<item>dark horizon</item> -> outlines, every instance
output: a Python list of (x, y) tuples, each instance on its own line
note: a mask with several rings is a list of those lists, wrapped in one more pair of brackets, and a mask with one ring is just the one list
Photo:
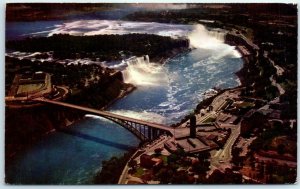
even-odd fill
[(100, 12), (119, 9), (119, 8), (130, 7), (134, 9), (133, 11), (146, 11), (165, 10), (192, 9), (198, 9), (205, 8), (209, 7), (216, 10), (216, 11), (225, 10), (233, 8), (238, 12), (253, 13), (257, 14), (262, 13), (271, 13), (281, 15), (293, 15), (297, 14), (297, 4), (289, 3), (83, 3), (79, 2), (71, 3), (66, 2), (64, 3), (6, 3), (6, 21), (22, 21), (45, 20), (54, 20), (68, 18), (68, 16), (75, 14), (80, 14)]

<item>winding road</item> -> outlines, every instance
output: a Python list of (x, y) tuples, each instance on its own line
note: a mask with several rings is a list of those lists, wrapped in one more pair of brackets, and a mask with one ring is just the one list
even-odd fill
[(234, 143), (238, 137), (240, 133), (240, 125), (233, 125), (231, 128), (232, 132), (230, 136), (225, 144), (223, 148), (217, 151), (212, 151), (211, 154), (211, 166), (214, 167), (221, 167), (225, 166), (226, 167), (231, 166), (231, 153), (232, 147)]

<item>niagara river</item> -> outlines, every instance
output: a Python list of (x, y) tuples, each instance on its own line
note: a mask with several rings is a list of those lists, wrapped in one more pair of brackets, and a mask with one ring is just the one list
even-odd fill
[[(167, 125), (174, 124), (190, 113), (203, 98), (202, 93), (214, 87), (224, 89), (239, 86), (239, 78), (234, 74), (242, 68), (243, 62), (235, 48), (224, 43), (224, 38), (226, 31), (214, 29), (208, 29), (201, 25), (185, 25), (107, 20), (74, 20), (72, 21), (41, 21), (27, 24), (33, 28), (38, 25), (36, 29), (26, 29), (26, 23), (11, 23), (7, 25), (7, 32), (10, 32), (9, 39), (16, 39), (29, 36), (49, 36), (60, 33), (75, 35), (123, 34), (134, 33), (144, 33), (175, 37), (184, 37), (190, 39), (191, 51), (179, 54), (169, 59), (163, 64), (152, 62), (150, 56), (146, 59), (137, 58), (136, 61), (105, 63), (107, 67), (116, 68), (121, 67), (125, 82), (135, 85), (138, 89), (113, 104), (106, 110), (117, 114)], [(71, 132), (52, 132), (41, 141), (25, 152), (18, 153), (11, 166), (7, 168), (6, 177), (10, 178), (14, 183), (31, 184), (91, 184), (94, 176), (101, 168), (101, 162), (115, 156), (120, 156), (129, 150), (138, 146), (139, 140), (131, 133), (122, 127), (103, 118), (87, 114), (84, 119), (75, 123), (67, 129)]]

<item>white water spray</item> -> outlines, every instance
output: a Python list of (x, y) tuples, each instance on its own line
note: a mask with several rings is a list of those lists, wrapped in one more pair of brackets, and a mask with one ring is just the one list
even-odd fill
[[(143, 111), (139, 112), (130, 110), (111, 110), (110, 112), (114, 114), (120, 115), (136, 119), (141, 120), (153, 122), (162, 124), (166, 122), (166, 118), (156, 113), (148, 111)], [(85, 115), (85, 117), (89, 118), (98, 119), (105, 122), (111, 122), (111, 121), (103, 117), (89, 114)]]
[(141, 120), (152, 122), (163, 124), (166, 123), (166, 118), (161, 115), (158, 114), (153, 112), (147, 111), (138, 111), (140, 112), (129, 110), (112, 110), (114, 111), (110, 111), (110, 112), (115, 114), (124, 116), (136, 119)]
[(190, 40), (190, 45), (195, 48), (212, 49), (223, 43), (224, 43), (224, 34), (218, 33), (216, 31), (212, 32), (210, 32), (202, 25), (195, 25), (195, 27), (193, 31), (188, 35), (188, 37)]
[(224, 31), (217, 30), (213, 30), (209, 31), (202, 25), (195, 25), (195, 29), (188, 35), (190, 42), (191, 47), (195, 48), (204, 49), (210, 50), (213, 51), (213, 58), (215, 59), (219, 59), (223, 57), (228, 56), (235, 58), (239, 58), (241, 56), (235, 49), (235, 47), (231, 46), (228, 45), (224, 43), (224, 39), (226, 34)]
[(166, 74), (162, 65), (160, 64), (149, 62), (149, 58), (147, 54), (146, 56), (140, 57), (133, 57), (129, 59), (125, 60), (127, 67), (123, 72), (124, 79), (126, 83), (131, 83), (137, 86), (159, 86), (164, 85), (168, 83), (168, 78)]

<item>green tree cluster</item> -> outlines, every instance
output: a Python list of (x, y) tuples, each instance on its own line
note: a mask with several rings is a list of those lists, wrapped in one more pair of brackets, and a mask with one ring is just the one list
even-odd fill
[(53, 51), (55, 58), (63, 59), (72, 58), (100, 58), (100, 60), (117, 60), (121, 59), (120, 51), (130, 52), (137, 56), (148, 54), (151, 58), (160, 57), (164, 57), (174, 49), (181, 48), (189, 48), (189, 41), (186, 39), (174, 39), (170, 37), (161, 36), (150, 34), (137, 34), (115, 35), (106, 35), (84, 36), (74, 36), (66, 34), (56, 34), (50, 37), (28, 38), (24, 40), (10, 41), (6, 43), (6, 48), (27, 52), (44, 52)]
[(118, 182), (118, 180), (128, 160), (132, 155), (133, 154), (133, 150), (132, 150), (129, 152), (124, 154), (123, 156), (119, 157), (113, 157), (109, 160), (105, 161), (102, 161), (102, 167), (101, 171), (97, 173), (94, 179), (94, 183), (97, 184), (117, 184)]

